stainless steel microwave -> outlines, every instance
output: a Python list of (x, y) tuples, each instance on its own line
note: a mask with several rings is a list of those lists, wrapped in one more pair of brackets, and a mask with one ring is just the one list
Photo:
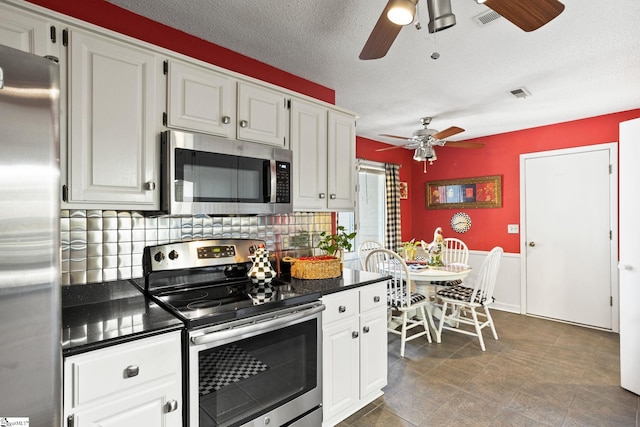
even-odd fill
[(263, 144), (225, 139), (209, 135), (168, 130), (161, 134), (162, 210), (173, 215), (192, 215), (199, 214), (222, 215), (263, 215), (289, 213), (293, 211), (291, 198), (292, 152), (288, 150)]

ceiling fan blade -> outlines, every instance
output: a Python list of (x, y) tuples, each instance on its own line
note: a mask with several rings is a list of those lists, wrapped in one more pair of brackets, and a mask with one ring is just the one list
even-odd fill
[(386, 151), (400, 148), (404, 148), (404, 146), (389, 146), (391, 147), (380, 148), (375, 150), (376, 152), (381, 151)]
[(387, 17), (387, 13), (393, 2), (393, 0), (389, 0), (373, 29), (362, 50), (359, 57), (362, 60), (378, 59), (384, 57), (393, 43), (403, 26), (392, 23)]
[(468, 142), (463, 142), (447, 141), (443, 147), (465, 148), (471, 148), (476, 149), (483, 148), (484, 144), (482, 143)]
[(533, 31), (543, 26), (558, 16), (565, 8), (564, 4), (556, 0), (486, 0), (484, 4), (523, 30), (527, 32)]
[(400, 139), (407, 140), (411, 140), (411, 138), (410, 137), (406, 137), (394, 135), (388, 134), (379, 134), (380, 136), (384, 136), (384, 137)]
[(440, 140), (448, 138), (459, 133), (464, 132), (464, 129), (461, 128), (456, 126), (453, 126), (432, 135), (430, 136), (435, 139), (440, 139)]

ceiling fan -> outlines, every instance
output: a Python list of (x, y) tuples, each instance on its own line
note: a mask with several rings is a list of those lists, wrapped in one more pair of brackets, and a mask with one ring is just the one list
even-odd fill
[[(377, 59), (384, 57), (404, 25), (412, 24), (414, 18), (417, 4), (419, 0), (389, 0), (386, 6), (374, 27), (359, 56), (361, 60)], [(534, 31), (557, 17), (564, 9), (564, 4), (557, 0), (476, 0), (477, 3), (482, 3), (526, 32)], [(430, 33), (440, 31), (455, 25), (455, 16), (451, 10), (450, 0), (426, 0), (430, 19), (428, 27)]]
[(380, 136), (391, 138), (401, 139), (409, 141), (407, 144), (382, 148), (375, 151), (384, 151), (402, 148), (415, 149), (413, 157), (416, 161), (425, 161), (425, 173), (426, 171), (426, 162), (429, 161), (431, 165), (437, 158), (434, 146), (444, 147), (469, 148), (478, 149), (484, 147), (484, 144), (472, 142), (462, 142), (446, 141), (445, 139), (458, 134), (464, 132), (462, 128), (455, 126), (450, 127), (442, 131), (428, 128), (433, 118), (429, 117), (420, 118), (420, 122), (423, 126), (423, 129), (419, 129), (413, 132), (413, 137), (406, 137), (388, 134), (380, 134)]

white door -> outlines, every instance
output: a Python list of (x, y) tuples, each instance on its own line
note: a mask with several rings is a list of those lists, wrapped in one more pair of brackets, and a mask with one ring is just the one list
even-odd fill
[(620, 350), (621, 386), (635, 393), (640, 394), (640, 339), (638, 332), (640, 325), (640, 244), (638, 237), (640, 233), (640, 224), (638, 220), (640, 213), (640, 194), (637, 189), (640, 181), (640, 169), (637, 164), (640, 157), (640, 119), (636, 119), (621, 123), (620, 128), (620, 277)]
[(586, 325), (608, 329), (613, 327), (613, 310), (612, 269), (616, 259), (613, 247), (612, 203), (612, 186), (616, 176), (611, 174), (614, 145), (610, 144), (533, 154), (521, 156), (523, 230), (521, 252), (523, 257), (524, 297), (523, 305), (526, 309), (526, 313)]

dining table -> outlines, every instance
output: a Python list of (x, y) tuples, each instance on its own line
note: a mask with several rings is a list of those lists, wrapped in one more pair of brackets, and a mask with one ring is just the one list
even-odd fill
[[(415, 291), (429, 298), (434, 294), (439, 282), (447, 282), (457, 280), (463, 280), (471, 273), (472, 269), (469, 265), (463, 264), (451, 264), (440, 266), (431, 266), (425, 261), (406, 261), (409, 272), (409, 278), (413, 283), (415, 287)], [(427, 304), (425, 308), (429, 317), (428, 322), (434, 332), (437, 344), (441, 342), (441, 336), (433, 320), (434, 316), (440, 318), (440, 309), (433, 300), (430, 304)], [(420, 317), (420, 313), (416, 313), (416, 317)]]

